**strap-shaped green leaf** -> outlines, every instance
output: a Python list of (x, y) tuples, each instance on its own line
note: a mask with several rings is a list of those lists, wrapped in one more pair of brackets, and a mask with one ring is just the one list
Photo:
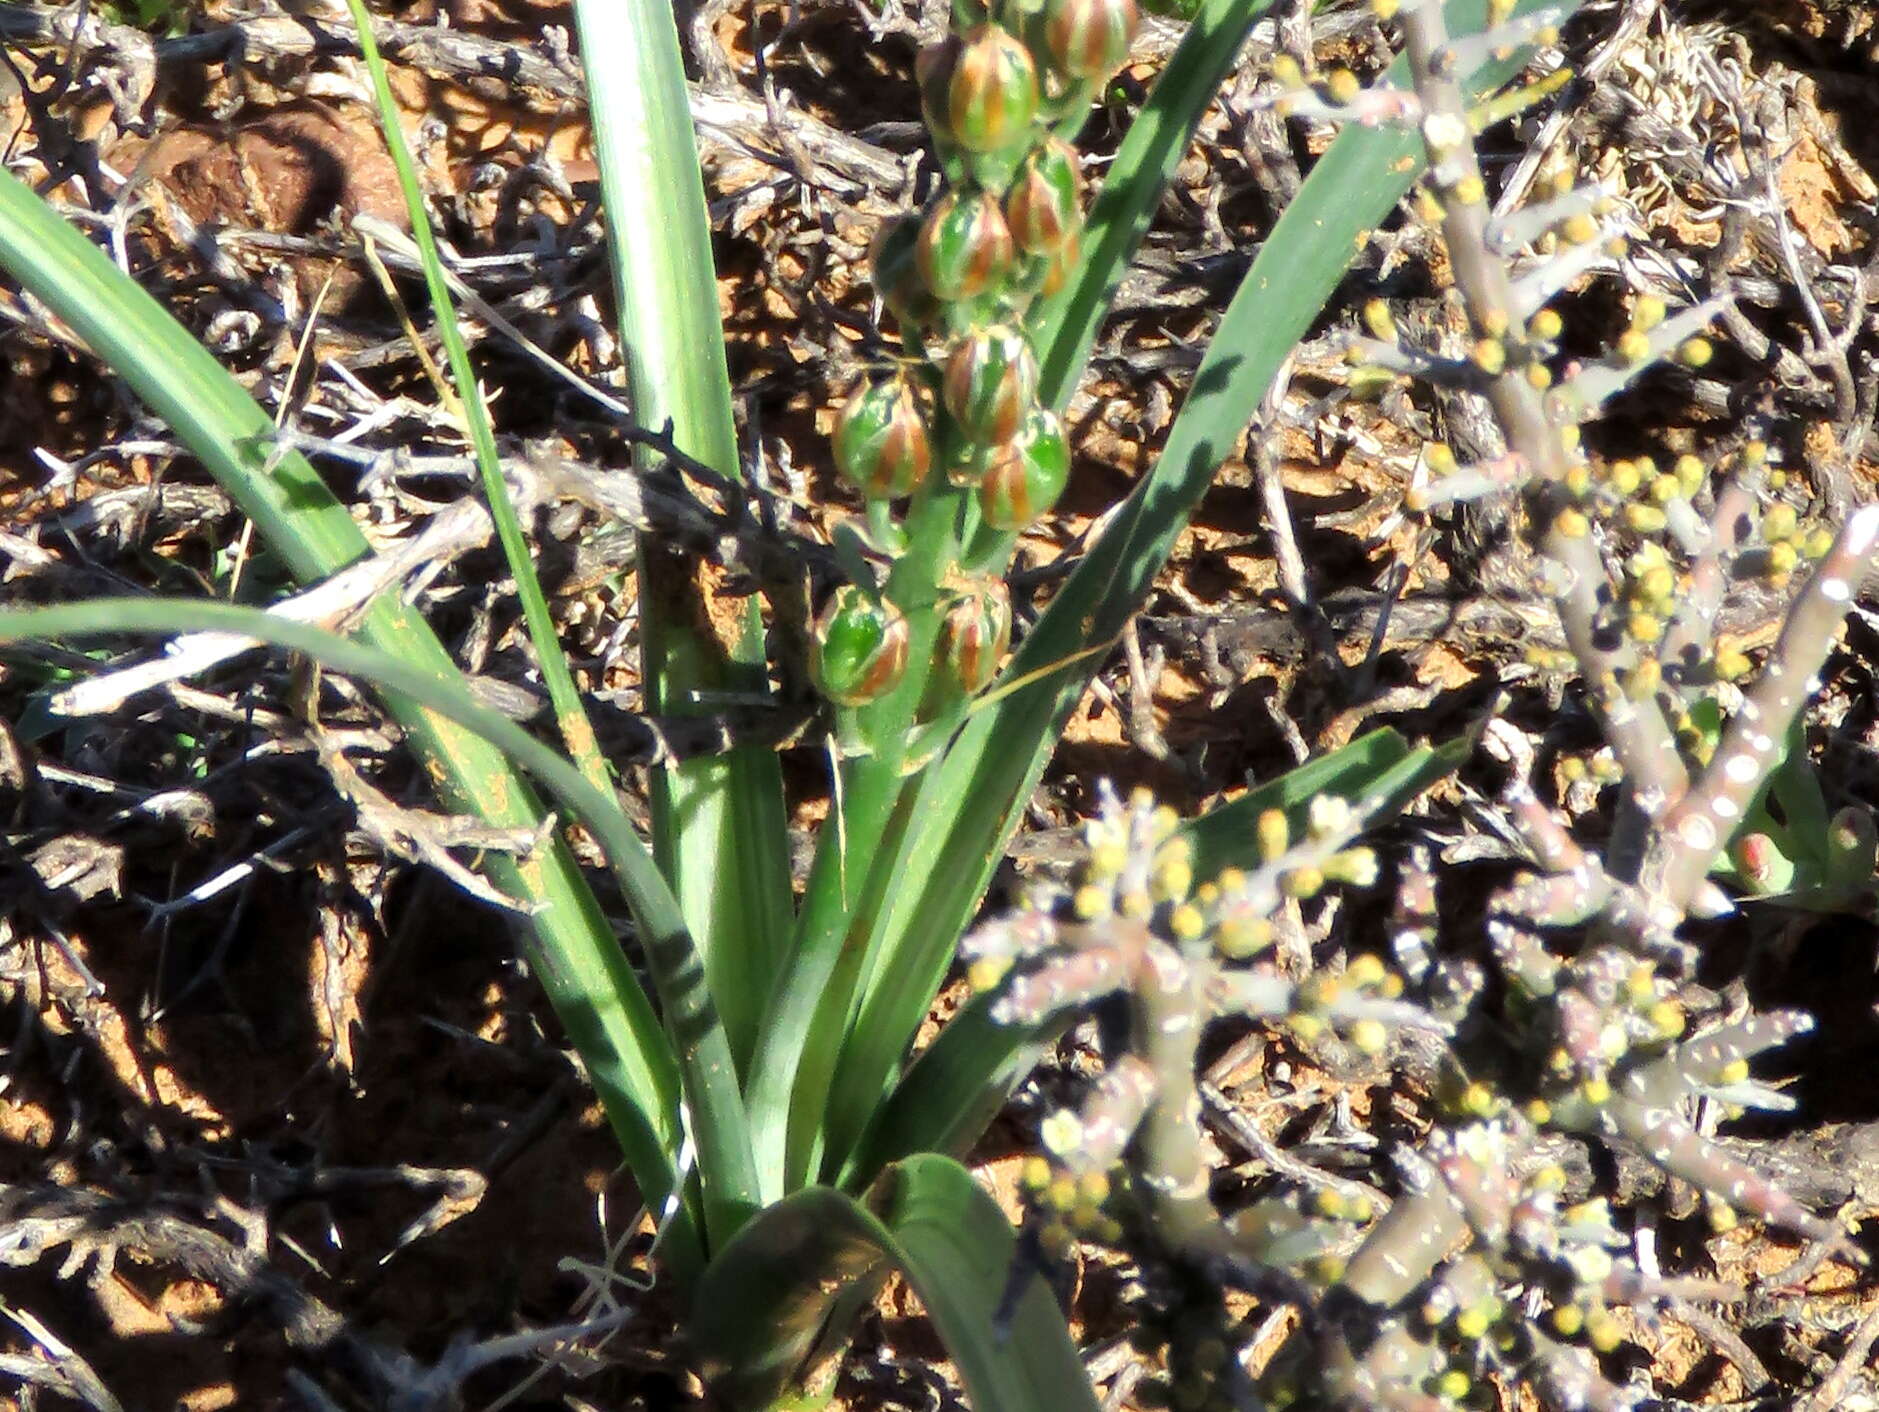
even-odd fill
[[(634, 410), (644, 426), (668, 429), (681, 450), (735, 481), (739, 460), (705, 193), (686, 89), (673, 6), (666, 0), (577, 0), (575, 12), (594, 129), (623, 348)], [(740, 1069), (747, 1068), (794, 920), (781, 764), (773, 751), (747, 746), (723, 755), (659, 767), (651, 775), (654, 851), (681, 902)], [(720, 646), (695, 568), (649, 541), (638, 557), (640, 630), (648, 710), (669, 715), (712, 709), (713, 696), (768, 697), (769, 683), (758, 602), (752, 597), (731, 611), (733, 642)]]
[(719, 1256), (699, 1288), (691, 1326), (692, 1343), (716, 1390), (732, 1406), (763, 1405), (809, 1371), (803, 1367), (846, 1290), (886, 1266), (898, 1270), (920, 1298), (963, 1380), (973, 1412), (1095, 1412), (1097, 1401), (1060, 1312), (1043, 1281), (1032, 1279), (1015, 1303), (1007, 1329), (995, 1326), (1017, 1243), (1000, 1207), (967, 1170), (950, 1158), (929, 1154), (908, 1159), (885, 1172), (865, 1204), (833, 1188), (808, 1187), (754, 1217)]

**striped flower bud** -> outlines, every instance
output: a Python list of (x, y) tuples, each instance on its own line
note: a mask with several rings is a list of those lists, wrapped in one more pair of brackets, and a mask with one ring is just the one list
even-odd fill
[(1019, 249), (1027, 254), (1042, 255), (1055, 252), (1074, 236), (1082, 218), (1079, 202), (1080, 165), (1074, 148), (1054, 137), (1026, 157), (1007, 195), (1005, 209), (1008, 226)]
[(909, 649), (909, 627), (904, 617), (889, 604), (872, 600), (852, 584), (839, 587), (817, 620), (811, 646), (810, 674), (818, 689), (835, 705), (862, 706), (891, 692), (905, 676)]
[(984, 521), (994, 530), (1014, 532), (1030, 526), (1056, 503), (1067, 482), (1070, 460), (1069, 447), (1059, 418), (1046, 408), (1035, 407), (1018, 436), (995, 451), (979, 487), (979, 504)]
[(1015, 245), (998, 201), (988, 193), (948, 191), (929, 209), (922, 226), (916, 252), (919, 270), (929, 290), (941, 300), (952, 301), (976, 297), (1000, 284), (1008, 275), (1016, 257)]
[(1010, 148), (1027, 138), (1038, 111), (1040, 98), (1036, 67), (1027, 48), (1007, 31), (995, 24), (984, 24), (972, 32), (955, 52), (947, 85), (947, 124), (955, 143), (972, 152), (999, 152)]
[(1091, 81), (1102, 79), (1119, 67), (1128, 55), (1129, 46), (1140, 19), (1135, 0), (1050, 0), (1044, 16), (1044, 39), (1049, 58), (1057, 69), (1074, 80)]
[(922, 224), (918, 215), (907, 214), (885, 223), (876, 238), (870, 253), (872, 285), (883, 303), (905, 329), (918, 329), (929, 323), (937, 315), (938, 307), (919, 270), (917, 252)]
[(902, 373), (859, 385), (840, 413), (834, 437), (835, 458), (842, 474), (872, 499), (895, 499), (911, 493), (927, 475), (932, 461), (931, 441), (918, 385)]
[(994, 582), (955, 601), (941, 623), (938, 642), (939, 660), (944, 663), (949, 674), (968, 695), (975, 695), (992, 681), (1009, 646), (1013, 615), (1008, 590), (1003, 582)]
[(982, 445), (995, 445), (1015, 438), (1035, 400), (1038, 377), (1037, 362), (1021, 332), (1003, 325), (974, 331), (961, 341), (946, 363), (942, 390), (945, 406), (969, 437)]

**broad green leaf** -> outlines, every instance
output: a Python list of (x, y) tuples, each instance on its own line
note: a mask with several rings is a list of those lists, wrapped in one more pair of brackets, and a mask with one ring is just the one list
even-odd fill
[[(734, 481), (740, 469), (706, 205), (673, 9), (665, 0), (576, 0), (575, 13), (589, 91), (623, 345), (634, 407), (644, 426), (666, 427), (682, 451)], [(780, 762), (770, 750), (748, 747), (659, 769), (653, 775), (654, 845), (703, 954), (707, 979), (728, 1031), (739, 1068), (747, 1067), (794, 921)], [(654, 541), (640, 545), (638, 597), (648, 710), (670, 715), (713, 709), (726, 693), (763, 699), (769, 691), (759, 606), (753, 597), (733, 616), (732, 643), (719, 644), (699, 567), (674, 558)]]
[(1037, 1066), (1070, 1020), (1066, 1014), (1040, 1025), (999, 1024), (989, 1016), (993, 995), (976, 995), (949, 1020), (874, 1113), (866, 1130), (838, 1176), (837, 1184), (845, 1190), (865, 1189), (887, 1165), (923, 1151), (963, 1158), (1011, 1096)]
[(808, 1187), (754, 1217), (714, 1262), (698, 1291), (689, 1333), (715, 1390), (731, 1406), (764, 1405), (809, 1371), (802, 1366), (845, 1290), (887, 1264), (900, 1272), (923, 1303), (963, 1381), (972, 1412), (1094, 1412), (1098, 1404), (1061, 1315), (1045, 1284), (1033, 1278), (1015, 1304), (1008, 1329), (995, 1322), (1009, 1279), (1016, 1241), (1003, 1211), (967, 1170), (949, 1158), (923, 1154), (888, 1169), (864, 1203), (831, 1188)]
[(1208, 812), (1185, 827), (1194, 845), (1193, 875), (1202, 881), (1214, 877), (1225, 867), (1255, 868), (1261, 861), (1256, 842), (1256, 826), (1261, 813), (1276, 808), (1285, 813), (1292, 837), (1303, 835), (1312, 798), (1324, 795), (1341, 797), (1354, 805), (1369, 805), (1372, 823), (1388, 817), (1462, 763), (1475, 745), (1473, 733), (1437, 748), (1411, 748), (1395, 730), (1379, 729)]
[[(155, 300), (9, 172), (0, 171), (0, 265), (104, 360), (201, 460), (299, 582), (312, 584), (370, 553), (364, 536), (302, 455), (277, 451), (272, 421), (237, 382)], [(656, 1206), (672, 1191), (681, 1137), (677, 1068), (652, 1007), (622, 958), (603, 914), (567, 846), (556, 840), (525, 867), (497, 854), (485, 861), (491, 881), (532, 910), (531, 952), (551, 1001), (583, 1054), (644, 1196)], [(497, 749), (395, 693), (385, 703), (430, 771), (444, 803), (500, 828), (538, 828), (544, 814), (526, 784)], [(394, 594), (386, 594), (364, 613), (358, 631), (365, 641), (436, 677), (452, 678), (456, 666), (419, 615)], [(699, 1235), (688, 1213), (668, 1240), (666, 1252), (681, 1277), (703, 1259)]]

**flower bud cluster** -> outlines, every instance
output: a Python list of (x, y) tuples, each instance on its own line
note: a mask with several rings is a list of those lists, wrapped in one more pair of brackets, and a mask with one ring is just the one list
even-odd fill
[[(1069, 141), (1101, 84), (1125, 59), (1138, 18), (1135, 0), (1008, 1), (955, 7), (957, 30), (921, 53), (915, 72), (924, 116), (946, 183), (922, 211), (888, 221), (875, 241), (870, 261), (876, 294), (898, 325), (905, 353), (894, 368), (865, 375), (839, 412), (834, 438), (835, 463), (845, 480), (868, 499), (876, 546), (891, 557), (899, 550), (890, 526), (894, 506), (944, 487), (971, 495), (980, 525), (1003, 536), (1024, 531), (1052, 509), (1069, 482), (1070, 446), (1061, 417), (1041, 399), (1039, 365), (1025, 317), (1036, 300), (1060, 290), (1077, 264), (1084, 221), (1079, 156)], [(941, 649), (938, 666), (967, 695), (983, 689), (997, 669), (983, 648), (1008, 641), (1008, 623), (1002, 631), (972, 630)]]

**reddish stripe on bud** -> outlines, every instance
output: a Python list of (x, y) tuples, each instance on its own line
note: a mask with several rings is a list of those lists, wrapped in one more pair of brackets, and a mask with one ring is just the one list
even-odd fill
[(976, 297), (1000, 284), (1007, 277), (1016, 257), (1015, 245), (999, 204), (988, 192), (949, 192), (942, 196), (926, 213), (917, 248), (918, 266), (929, 290), (940, 299), (951, 301)]
[(984, 521), (995, 530), (1013, 532), (1025, 529), (1053, 507), (1068, 481), (1069, 448), (1059, 418), (1048, 409), (1034, 407), (1020, 435), (996, 449), (979, 487), (979, 502)]
[(946, 407), (968, 436), (984, 446), (1011, 441), (1017, 434), (1035, 400), (1038, 375), (1036, 360), (1021, 332), (1005, 325), (971, 332), (952, 353), (944, 369), (943, 396)]
[(1039, 91), (1035, 64), (1024, 45), (998, 25), (985, 24), (974, 31), (954, 53), (947, 89), (947, 120), (954, 142), (973, 152), (1004, 151), (1027, 138), (1038, 111)]
[(1005, 208), (1008, 226), (1018, 247), (1027, 254), (1040, 255), (1056, 251), (1075, 235), (1081, 221), (1079, 198), (1080, 168), (1075, 150), (1055, 137), (1026, 157), (1007, 195)]
[(1084, 81), (1100, 80), (1119, 67), (1128, 55), (1129, 46), (1140, 19), (1135, 0), (1053, 0), (1046, 12), (1044, 26), (1045, 43), (1052, 63), (1067, 76)]
[(1012, 619), (1009, 591), (1003, 582), (993, 582), (955, 601), (942, 621), (938, 645), (940, 659), (960, 687), (969, 695), (976, 694), (992, 681), (1009, 647)]
[(931, 443), (919, 388), (906, 375), (898, 375), (860, 386), (843, 407), (834, 436), (836, 463), (845, 476), (871, 498), (898, 498), (911, 493), (925, 478), (932, 464)]
[(905, 676), (909, 650), (909, 627), (904, 617), (888, 603), (871, 600), (852, 584), (840, 586), (816, 622), (811, 647), (811, 675), (818, 689), (831, 701), (842, 706), (862, 706), (890, 693)]

